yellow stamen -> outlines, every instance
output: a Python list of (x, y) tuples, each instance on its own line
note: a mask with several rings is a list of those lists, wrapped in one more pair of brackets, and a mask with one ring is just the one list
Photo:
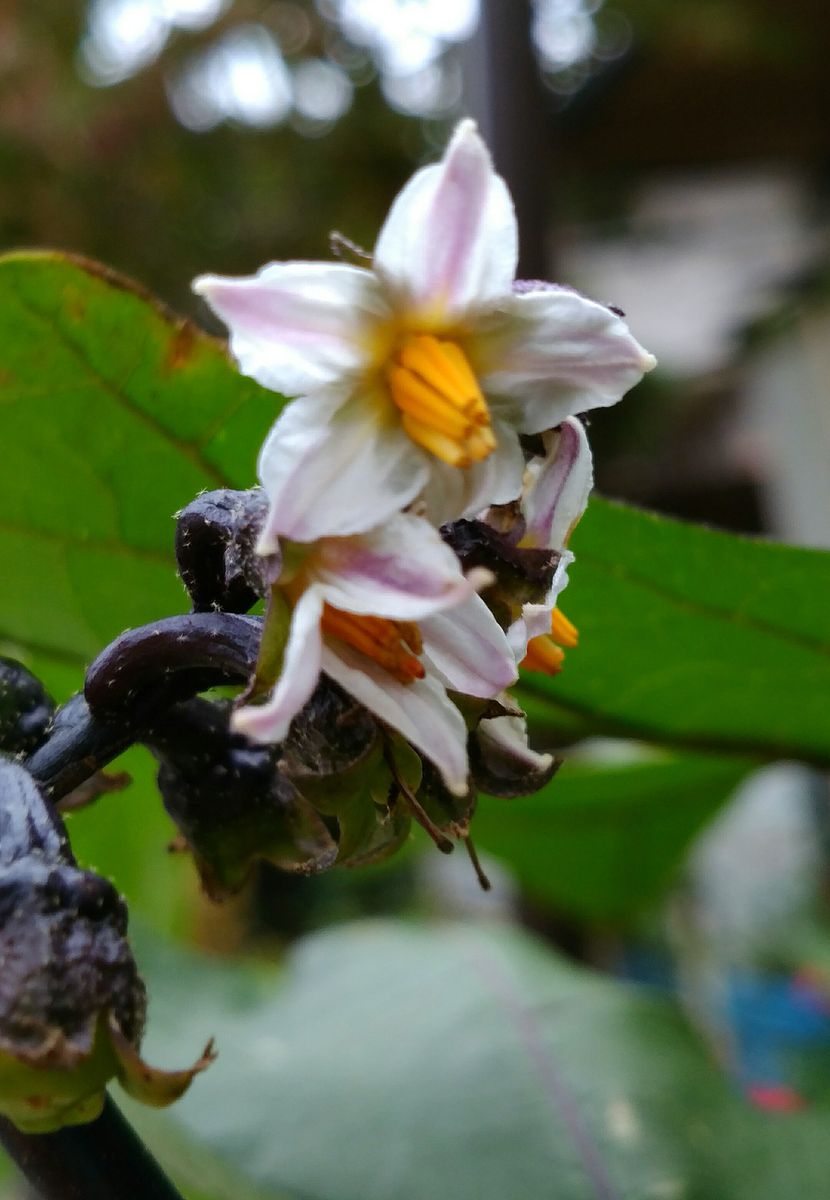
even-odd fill
[(577, 627), (557, 608), (553, 609), (551, 623), (551, 635), (554, 641), (565, 648), (575, 648), (578, 644), (579, 636)]
[(409, 334), (399, 345), (394, 360), (386, 367), (386, 377), (392, 400), (402, 414), (404, 429), (413, 440), (450, 465), (463, 467), (486, 458), (495, 448), (496, 441), (491, 428), (489, 411), (475, 376), (463, 351), (456, 343), (427, 334)]
[(541, 635), (529, 640), (525, 657), (520, 665), (527, 670), (553, 675), (558, 674), (561, 670), (565, 655), (563, 650), (553, 642), (552, 638), (547, 635)]
[(424, 677), (425, 670), (418, 657), (422, 651), (422, 640), (417, 625), (411, 622), (399, 621), (367, 615), (350, 613), (325, 604), (321, 621), (321, 628), (324, 635), (335, 637), (370, 658), (402, 683), (407, 684)]

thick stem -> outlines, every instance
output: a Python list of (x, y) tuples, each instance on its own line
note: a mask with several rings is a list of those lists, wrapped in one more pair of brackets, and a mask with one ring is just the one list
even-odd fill
[(57, 801), (144, 736), (167, 708), (212, 686), (229, 682), (243, 682), (254, 670), (262, 625), (258, 618), (222, 613), (202, 613), (168, 618), (124, 633), (102, 652), (87, 672), (84, 695), (75, 696), (57, 711), (49, 737), (29, 757), (24, 765), (52, 801)]
[[(217, 613), (173, 617), (122, 635), (98, 657), (87, 674), (85, 694), (75, 696), (55, 714), (49, 736), (29, 757), (24, 766), (44, 791), (46, 813), (24, 811), (25, 829), (11, 831), (43, 838), (52, 831), (62, 838), (62, 824), (49, 807), (144, 735), (170, 706), (216, 683), (245, 680), (255, 664), (261, 624), (254, 618)], [(46, 1134), (24, 1133), (5, 1117), (0, 1117), (0, 1143), (43, 1200), (183, 1200), (178, 1192), (108, 1097), (100, 1117), (92, 1122)], [(43, 797), (32, 787), (28, 802)], [(4, 849), (16, 853), (16, 846), (9, 844)], [(67, 845), (62, 850), (71, 861)]]
[(182, 1200), (181, 1196), (108, 1096), (101, 1116), (89, 1124), (66, 1128), (50, 1134), (23, 1133), (7, 1119), (0, 1117), (0, 1142), (42, 1200)]

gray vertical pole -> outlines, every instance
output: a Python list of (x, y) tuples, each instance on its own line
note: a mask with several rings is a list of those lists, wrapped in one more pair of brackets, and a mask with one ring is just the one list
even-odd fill
[(548, 278), (553, 273), (547, 233), (550, 213), (550, 176), (554, 154), (551, 104), (543, 86), (532, 47), (530, 27), (532, 11), (530, 0), (480, 0), (481, 12), (479, 27), (465, 50), (463, 63), (467, 112), (474, 117), (493, 154), (496, 166), (509, 185), (517, 211), (520, 234), (519, 278)]

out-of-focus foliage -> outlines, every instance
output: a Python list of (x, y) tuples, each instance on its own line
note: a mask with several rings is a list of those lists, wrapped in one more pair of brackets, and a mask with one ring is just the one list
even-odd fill
[[(253, 130), (226, 124), (202, 136), (180, 126), (167, 103), (164, 74), (174, 63), (220, 33), (221, 27), (176, 34), (161, 59), (114, 87), (92, 87), (76, 69), (87, 6), (77, 0), (56, 4), (36, 0), (34, 4), (5, 6), (0, 21), (0, 246), (52, 246), (93, 255), (146, 281), (180, 306), (190, 304), (188, 281), (201, 270), (247, 271), (274, 257), (325, 257), (327, 232), (336, 227), (370, 246), (389, 201), (408, 170), (400, 135), (407, 122), (378, 102), (372, 88), (358, 90), (352, 111), (339, 124), (336, 138), (308, 140), (289, 127)], [(234, 5), (223, 20), (229, 26), (243, 21), (243, 5)], [(281, 5), (250, 6), (249, 18), (277, 11)], [(417, 127), (410, 125), (411, 151), (419, 154)]]
[(505, 863), (529, 895), (549, 909), (590, 920), (622, 922), (650, 907), (665, 889), (691, 840), (724, 804), (751, 765), (744, 759), (688, 754), (619, 765), (581, 764), (573, 761), (539, 792), (514, 803), (509, 813), (503, 813), (503, 803), (481, 799), (473, 824), (477, 844)]
[(280, 979), (159, 954), (148, 946), (142, 958), (156, 1002), (150, 1049), (169, 1057), (221, 1026), (220, 1058), (163, 1121), (133, 1114), (166, 1164), (186, 1181), (205, 1148), (259, 1195), (419, 1200), (452, 1194), (453, 1200), (501, 1200), (506, 1196), (556, 1196), (558, 1200), (681, 1195), (691, 1200), (768, 1200), (790, 1194), (817, 1200), (826, 1194), (827, 1153), (818, 1117), (775, 1122), (751, 1110), (719, 1076), (669, 1003), (569, 966), (515, 931), (448, 925), (430, 928), (366, 922), (313, 937), (297, 944)]

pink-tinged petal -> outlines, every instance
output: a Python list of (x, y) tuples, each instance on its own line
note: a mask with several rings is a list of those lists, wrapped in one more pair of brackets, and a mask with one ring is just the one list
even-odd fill
[(280, 536), (304, 543), (328, 536), (346, 536), (369, 529), (388, 519), (412, 501), (429, 477), (429, 456), (409, 439), (396, 420), (381, 420), (372, 402), (356, 396), (344, 403), (342, 396), (315, 396), (294, 401), (276, 423), (261, 450), (258, 467), (259, 476), (270, 501), (270, 511), (260, 539), (260, 552), (273, 552)]
[(203, 297), (229, 329), (231, 350), (242, 372), (269, 389), (293, 396), (330, 384), (356, 372), (365, 362), (365, 330), (386, 313), (377, 282), (370, 272), (343, 264), (307, 263), (271, 263), (254, 276), (239, 279), (205, 274), (194, 281), (193, 290)]
[(490, 156), (472, 121), (466, 119), (458, 126), (441, 162), (417, 171), (395, 200), (375, 246), (374, 264), (379, 276), (404, 300), (431, 313), (456, 314), (487, 307), (510, 292), (518, 257), (518, 233), (513, 205), (504, 181), (494, 172)]
[(545, 435), (546, 457), (533, 459), (527, 468), (529, 481), (525, 488), (521, 504), (527, 527), (522, 544), (560, 549), (566, 546), (571, 532), (585, 511), (593, 484), (592, 456), (586, 432), (581, 422), (569, 417), (557, 430)]
[(310, 567), (315, 582), (331, 605), (347, 611), (405, 620), (417, 620), (459, 603), (473, 593), (476, 580), (464, 577), (457, 557), (427, 520), (411, 514), (396, 513), (383, 524), (365, 533), (347, 538), (327, 538), (320, 542)]
[(467, 600), (451, 609), (427, 618), (419, 623), (423, 639), (425, 657), (448, 687), (465, 694), (490, 699), (512, 684), (517, 678), (516, 662), (507, 638), (483, 600), (477, 595), (472, 595)]
[(553, 759), (550, 754), (541, 754), (532, 750), (528, 744), (526, 721), (524, 717), (510, 715), (482, 720), (477, 729), (477, 737), (480, 742), (485, 743), (484, 751), (494, 752), (510, 761), (513, 766), (535, 772), (546, 772), (552, 767)]
[(478, 333), (476, 355), (482, 366), (482, 384), (492, 408), (521, 432), (534, 433), (555, 427), (569, 415), (617, 403), (657, 362), (632, 336), (624, 320), (607, 308), (565, 288), (554, 288), (512, 295), (503, 317)]
[(503, 504), (517, 498), (521, 492), (525, 461), (516, 432), (506, 422), (494, 419), (492, 425), (497, 443), (496, 449), (484, 459), (465, 468), (454, 467), (432, 458), (429, 481), (419, 498), (423, 502), (425, 514), (432, 523), (438, 526), (460, 518), (477, 516), (491, 504)]
[(237, 710), (232, 715), (230, 727), (258, 742), (277, 743), (285, 738), (293, 718), (309, 699), (317, 683), (321, 671), (322, 639), (320, 624), (323, 607), (323, 597), (313, 587), (304, 592), (293, 611), (282, 671), (268, 700), (262, 705), (249, 705)]
[(456, 795), (466, 795), (468, 786), (467, 730), (463, 717), (447, 696), (444, 688), (438, 680), (429, 676), (406, 684), (400, 683), (369, 659), (341, 643), (336, 652), (326, 644), (323, 651), (323, 670), (382, 721), (396, 730), (437, 767), (448, 789)]

